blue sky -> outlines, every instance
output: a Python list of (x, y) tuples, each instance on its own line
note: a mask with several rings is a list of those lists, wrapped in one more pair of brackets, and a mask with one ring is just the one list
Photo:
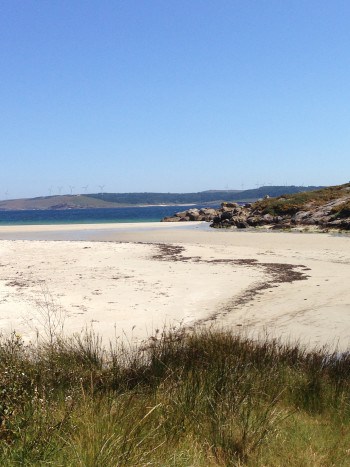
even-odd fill
[(86, 184), (90, 193), (100, 191), (98, 185), (105, 185), (104, 191), (115, 192), (142, 191), (189, 192), (209, 189), (248, 188), (265, 183), (320, 185), (344, 183), (350, 179), (350, 1), (322, 0), (125, 0), (121, 1), (87, 0), (0, 0), (0, 197), (38, 196), (58, 192), (58, 186), (63, 186), (62, 192), (69, 192), (70, 184), (78, 194)]

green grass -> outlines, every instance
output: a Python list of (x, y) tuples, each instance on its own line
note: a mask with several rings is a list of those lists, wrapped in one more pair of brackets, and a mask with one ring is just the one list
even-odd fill
[[(253, 204), (253, 209), (262, 212), (262, 214), (281, 215), (293, 215), (299, 211), (308, 210), (312, 207), (316, 207), (339, 198), (350, 195), (350, 191), (346, 189), (350, 187), (350, 183), (342, 185), (329, 187), (318, 190), (280, 196), (276, 198), (271, 198), (258, 201)], [(344, 208), (340, 217), (346, 217), (349, 212), (349, 201)], [(336, 207), (334, 213), (338, 213), (340, 211)]]
[(189, 334), (178, 332), (162, 332), (136, 349), (116, 345), (104, 350), (99, 339), (93, 332), (71, 338), (56, 338), (47, 343), (25, 345), (15, 333), (0, 340), (0, 464), (6, 466), (24, 465), (87, 466), (258, 466), (347, 466), (350, 461), (350, 354), (330, 354), (324, 350), (309, 352), (300, 347), (285, 345), (275, 340), (256, 342), (226, 331), (200, 330)]

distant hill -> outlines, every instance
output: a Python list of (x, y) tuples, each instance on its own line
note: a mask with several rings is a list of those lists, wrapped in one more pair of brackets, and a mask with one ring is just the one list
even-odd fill
[(77, 195), (62, 195), (0, 201), (0, 210), (43, 210), (48, 209), (53, 210), (76, 209), (103, 208), (114, 208), (126, 206), (158, 205), (203, 204), (217, 204), (223, 201), (255, 201), (267, 195), (273, 197), (305, 191), (315, 190), (322, 187), (282, 186), (265, 186), (256, 189), (242, 190), (211, 190), (193, 193), (105, 193)]
[(119, 205), (113, 203), (105, 202), (102, 200), (89, 198), (84, 195), (56, 195), (58, 196), (36, 197), (38, 198), (18, 199), (0, 201), (0, 210), (46, 210), (48, 209), (53, 210), (76, 209), (101, 208), (119, 207)]
[(223, 201), (254, 201), (268, 194), (271, 197), (279, 196), (283, 194), (288, 194), (314, 190), (322, 187), (317, 187), (311, 186), (307, 187), (297, 186), (267, 186), (255, 189), (243, 190), (210, 190), (193, 193), (152, 193), (148, 192), (144, 193), (116, 193), (94, 194), (87, 195), (87, 197), (124, 205), (141, 205), (164, 204), (188, 204), (219, 203)]

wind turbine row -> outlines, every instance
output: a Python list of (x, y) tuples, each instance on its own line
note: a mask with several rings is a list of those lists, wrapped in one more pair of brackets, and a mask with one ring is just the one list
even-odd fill
[[(54, 186), (50, 186), (48, 189), (49, 196), (55, 196), (55, 194), (62, 195), (62, 191), (64, 188), (64, 186), (57, 186), (55, 191)], [(82, 192), (86, 195), (89, 187), (89, 185), (88, 184), (86, 185), (81, 187)], [(72, 185), (68, 185), (69, 194), (72, 195), (76, 187)], [(99, 191), (100, 189), (99, 194), (103, 195), (104, 191), (105, 185), (98, 185)], [(7, 188), (4, 194), (5, 199), (8, 199), (9, 195), (9, 191)]]
[[(70, 195), (73, 195), (73, 191), (74, 192), (76, 187), (72, 185), (68, 185), (68, 190)], [(56, 194), (61, 195), (62, 195), (62, 191), (64, 187), (65, 186), (57, 186), (56, 189)], [(90, 185), (86, 185), (81, 187), (82, 192), (86, 195), (88, 190), (89, 186)], [(98, 185), (99, 191), (100, 194), (104, 194), (104, 191), (105, 185)], [(53, 188), (52, 186), (48, 188), (49, 196), (53, 196), (54, 194), (54, 186)], [(5, 194), (6, 196), (8, 195), (8, 191), (7, 190)]]

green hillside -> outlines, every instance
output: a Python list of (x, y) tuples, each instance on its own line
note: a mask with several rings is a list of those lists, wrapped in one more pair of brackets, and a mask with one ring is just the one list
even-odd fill
[(222, 201), (247, 201), (256, 200), (268, 194), (270, 196), (278, 196), (287, 193), (294, 193), (302, 191), (307, 191), (316, 189), (321, 187), (281, 186), (266, 186), (255, 189), (243, 190), (210, 190), (201, 192), (187, 193), (154, 193), (150, 192), (142, 193), (116, 193), (90, 194), (86, 197), (127, 205), (148, 204), (189, 204), (193, 203), (197, 204), (221, 202)]
[(313, 191), (307, 191), (291, 194), (285, 194), (272, 199), (264, 199), (256, 202), (253, 206), (254, 209), (260, 209), (263, 214), (279, 215), (294, 214), (300, 211), (308, 210), (312, 208), (316, 208), (333, 201), (339, 200), (339, 203), (332, 207), (333, 214), (339, 213), (339, 217), (346, 217), (350, 215), (350, 202), (348, 199), (350, 196), (350, 183), (342, 185), (332, 186)]

